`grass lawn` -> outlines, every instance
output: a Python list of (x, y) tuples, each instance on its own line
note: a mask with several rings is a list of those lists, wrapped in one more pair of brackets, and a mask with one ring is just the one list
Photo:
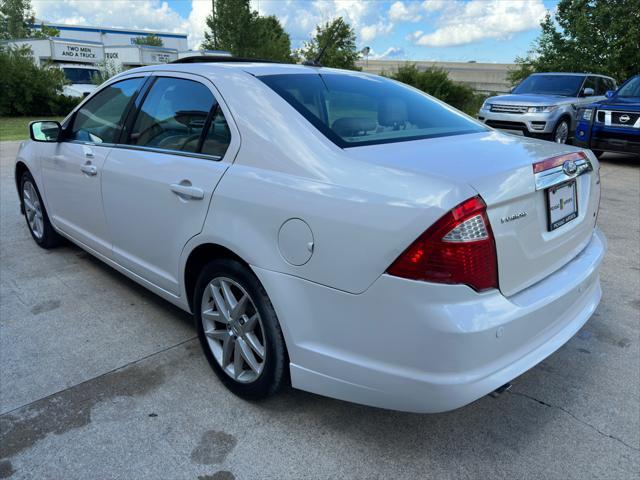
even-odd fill
[(36, 120), (53, 120), (62, 121), (64, 117), (0, 117), (0, 141), (13, 140), (24, 140), (29, 138), (28, 126), (29, 122)]

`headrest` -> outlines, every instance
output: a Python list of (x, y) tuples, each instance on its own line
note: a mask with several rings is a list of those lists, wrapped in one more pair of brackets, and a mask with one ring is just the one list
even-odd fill
[(385, 126), (394, 126), (401, 125), (407, 122), (408, 119), (407, 106), (405, 102), (398, 98), (385, 98), (380, 101), (378, 108), (378, 124)]
[(336, 134), (342, 137), (346, 137), (355, 136), (363, 132), (374, 130), (377, 126), (375, 121), (370, 118), (347, 117), (337, 119), (333, 122), (332, 129)]

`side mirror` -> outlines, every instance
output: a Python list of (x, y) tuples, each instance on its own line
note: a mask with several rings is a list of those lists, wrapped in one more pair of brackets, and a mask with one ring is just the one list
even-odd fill
[(607, 90), (605, 94), (606, 98), (612, 98), (614, 96), (615, 92), (614, 90)]
[(34, 121), (29, 124), (30, 138), (35, 141), (40, 142), (58, 142), (61, 134), (62, 128), (59, 122), (55, 121)]
[(583, 89), (583, 95), (584, 97), (593, 96), (595, 92), (593, 88), (587, 87)]
[(513, 93), (514, 89), (515, 91), (516, 86), (514, 86), (510, 88), (509, 91), (511, 93)]

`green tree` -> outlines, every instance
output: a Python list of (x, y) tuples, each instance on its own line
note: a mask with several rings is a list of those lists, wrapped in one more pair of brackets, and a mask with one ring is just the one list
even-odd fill
[(205, 33), (205, 40), (200, 47), (205, 49), (230, 51), (233, 55), (240, 57), (261, 58), (282, 61), (291, 61), (291, 51), (290, 38), (276, 17), (272, 16), (264, 17), (260, 16), (257, 11), (251, 9), (250, 0), (214, 0), (212, 14), (207, 17), (206, 21), (208, 29)]
[(142, 45), (162, 47), (163, 43), (162, 39), (156, 34), (149, 34), (144, 36), (140, 36), (133, 39), (133, 43), (137, 45)]
[(332, 21), (324, 24), (316, 26), (316, 31), (313, 37), (309, 42), (305, 42), (302, 48), (299, 50), (298, 55), (308, 61), (314, 61), (323, 48), (326, 48), (320, 61), (323, 66), (354, 70), (360, 70), (355, 63), (361, 56), (356, 47), (356, 37), (354, 29), (340, 16)]
[(0, 116), (17, 115), (66, 115), (81, 99), (61, 95), (66, 80), (61, 69), (48, 67), (39, 67), (33, 62), (31, 50), (27, 46), (17, 47), (0, 47), (0, 89), (3, 93), (0, 97)]
[(33, 27), (35, 20), (30, 0), (0, 0), (0, 39), (4, 39), (41, 38), (45, 38), (58, 35), (59, 31), (43, 24), (41, 29), (34, 29)]
[(450, 79), (447, 72), (442, 69), (436, 68), (429, 68), (425, 70), (419, 70), (415, 64), (408, 63), (401, 66), (394, 72), (385, 76), (409, 85), (433, 96), (456, 108), (465, 112), (470, 115), (475, 116), (486, 96), (476, 94), (470, 87), (455, 82)]
[(560, 0), (554, 16), (548, 14), (541, 23), (541, 33), (527, 56), (516, 58), (517, 67), (510, 72), (509, 79), (514, 85), (533, 72), (554, 71), (592, 72), (611, 75), (620, 82), (637, 73), (640, 67), (640, 0)]
[(253, 23), (258, 40), (255, 46), (255, 57), (283, 62), (291, 62), (292, 60), (290, 37), (285, 31), (278, 19), (274, 16), (257, 16)]

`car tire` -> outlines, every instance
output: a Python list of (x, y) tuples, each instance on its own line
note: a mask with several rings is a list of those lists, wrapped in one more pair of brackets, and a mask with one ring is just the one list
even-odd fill
[(26, 171), (22, 175), (20, 183), (20, 196), (22, 204), (22, 209), (31, 235), (35, 242), (41, 247), (45, 249), (50, 249), (59, 245), (63, 242), (63, 238), (55, 230), (51, 224), (43, 201), (37, 186), (30, 172)]
[(596, 157), (596, 158), (601, 159), (605, 152), (603, 151), (597, 150), (593, 150), (593, 152)]
[(570, 123), (566, 118), (562, 118), (555, 127), (550, 140), (556, 143), (565, 144), (569, 143), (570, 129)]
[(255, 275), (247, 266), (233, 259), (217, 259), (206, 265), (200, 275), (195, 288), (193, 304), (197, 330), (202, 349), (210, 365), (223, 384), (236, 395), (247, 400), (263, 399), (276, 393), (289, 381), (288, 356), (284, 339), (276, 314), (264, 288)]

